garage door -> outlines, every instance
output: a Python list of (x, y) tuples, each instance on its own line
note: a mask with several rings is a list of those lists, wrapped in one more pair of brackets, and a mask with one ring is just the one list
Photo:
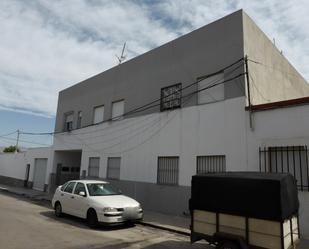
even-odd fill
[(35, 159), (34, 171), (33, 188), (34, 189), (42, 191), (44, 191), (44, 187), (46, 175), (47, 165), (47, 159), (43, 158), (45, 159)]

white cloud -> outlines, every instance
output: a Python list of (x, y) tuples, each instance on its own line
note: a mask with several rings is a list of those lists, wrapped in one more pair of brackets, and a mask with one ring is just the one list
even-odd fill
[(114, 66), (117, 62), (115, 55), (120, 53), (124, 40), (128, 43), (127, 57), (131, 58), (217, 19), (238, 9), (242, 8), (251, 16), (270, 38), (275, 37), (277, 46), (282, 50), (286, 56), (305, 77), (309, 79), (309, 49), (307, 45), (309, 40), (309, 32), (305, 25), (309, 22), (308, 10), (306, 0), (295, 1), (289, 0), (283, 2), (278, 0), (268, 1), (249, 1), (239, 0), (231, 1), (217, 0), (205, 1), (201, 0), (165, 1), (109, 1), (81, 0), (51, 1), (47, 0), (33, 1), (1, 0), (0, 5), (0, 28), (1, 32), (0, 47), (0, 108), (18, 110), (42, 115), (53, 116), (56, 110), (58, 91), (69, 86)]

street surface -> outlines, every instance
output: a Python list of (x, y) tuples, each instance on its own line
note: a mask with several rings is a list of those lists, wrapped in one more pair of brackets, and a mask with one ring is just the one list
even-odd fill
[(42, 202), (35, 202), (20, 196), (0, 192), (0, 249), (41, 249), (45, 248), (62, 249), (117, 249), (128, 248), (133, 249), (137, 248), (154, 249), (174, 249), (178, 248), (183, 249), (206, 249), (210, 247), (203, 243), (190, 244), (189, 237), (148, 227), (138, 224), (138, 225), (115, 227), (110, 228), (102, 227), (95, 230), (88, 228), (82, 219), (72, 217), (67, 215), (61, 218), (56, 218), (48, 203)]

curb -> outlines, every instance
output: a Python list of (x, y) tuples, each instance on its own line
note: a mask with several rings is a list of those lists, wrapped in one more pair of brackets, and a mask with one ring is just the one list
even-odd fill
[(139, 224), (150, 227), (163, 230), (179, 234), (186, 236), (190, 236), (190, 232), (186, 232), (181, 230), (175, 229), (161, 225), (159, 225), (143, 221), (140, 221)]
[[(156, 224), (149, 222), (144, 221), (140, 221), (139, 224), (141, 224), (141, 225), (154, 228), (171, 232), (179, 234), (186, 236), (190, 236), (190, 233), (184, 231), (161, 225)], [(47, 198), (43, 197), (38, 197), (32, 196), (26, 193), (22, 193), (10, 190), (11, 189), (4, 188), (0, 188), (0, 192), (4, 192), (13, 194), (25, 197), (33, 200), (42, 201), (46, 201), (50, 203), (51, 203), (51, 200)]]
[(25, 197), (33, 200), (44, 201), (51, 202), (51, 200), (47, 198), (43, 197), (40, 197), (32, 196), (26, 193), (22, 193), (10, 190), (11, 189), (4, 188), (0, 188), (0, 191), (3, 192), (9, 193)]

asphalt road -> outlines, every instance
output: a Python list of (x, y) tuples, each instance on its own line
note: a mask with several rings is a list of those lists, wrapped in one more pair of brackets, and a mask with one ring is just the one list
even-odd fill
[(10, 194), (0, 192), (0, 249), (40, 249), (44, 248), (63, 249), (109, 249), (134, 248), (157, 249), (161, 248), (168, 249), (174, 249), (178, 248), (183, 249), (205, 249), (210, 248), (204, 243), (190, 244), (189, 237), (148, 227), (138, 224), (139, 225), (117, 227), (109, 228), (101, 227), (95, 230), (89, 229), (83, 220), (69, 216), (60, 218), (56, 218), (48, 203), (40, 202), (33, 202), (28, 199)]

